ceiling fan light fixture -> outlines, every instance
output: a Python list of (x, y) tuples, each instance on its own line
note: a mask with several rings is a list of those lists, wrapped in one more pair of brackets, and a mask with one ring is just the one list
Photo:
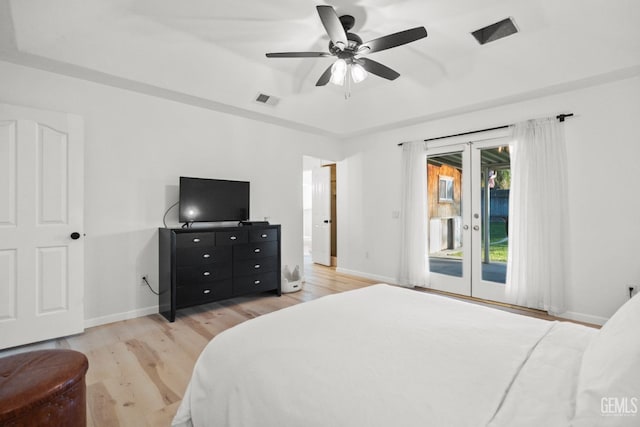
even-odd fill
[(363, 55), (378, 52), (408, 44), (427, 37), (427, 30), (422, 26), (408, 29), (373, 39), (363, 43), (360, 36), (349, 31), (354, 28), (355, 18), (351, 15), (338, 16), (334, 7), (327, 5), (318, 5), (316, 8), (321, 22), (329, 39), (328, 52), (278, 52), (265, 54), (269, 58), (306, 58), (333, 57), (337, 60), (325, 69), (316, 83), (316, 87), (324, 86), (330, 83), (341, 86), (345, 86), (345, 98), (349, 98), (351, 83), (360, 83), (371, 74), (390, 81), (398, 78), (400, 74), (392, 69), (371, 59), (359, 57)]
[(331, 71), (331, 75), (330, 82), (337, 85), (342, 86), (344, 82), (347, 71), (347, 62), (343, 59), (338, 59), (332, 66)]
[(356, 83), (359, 83), (366, 79), (368, 75), (368, 73), (365, 68), (361, 65), (357, 63), (355, 63), (351, 65), (351, 76), (352, 80)]

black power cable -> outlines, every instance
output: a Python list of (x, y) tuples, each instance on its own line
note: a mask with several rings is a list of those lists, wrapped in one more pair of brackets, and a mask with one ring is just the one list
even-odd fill
[(146, 276), (143, 276), (142, 279), (146, 284), (149, 287), (150, 291), (156, 295), (160, 295), (160, 293), (159, 293), (154, 290), (153, 289), (148, 281)]
[(167, 226), (166, 220), (166, 217), (169, 211), (174, 207), (179, 204), (179, 201), (169, 207), (164, 214), (163, 219), (163, 223), (165, 228), (169, 228)]

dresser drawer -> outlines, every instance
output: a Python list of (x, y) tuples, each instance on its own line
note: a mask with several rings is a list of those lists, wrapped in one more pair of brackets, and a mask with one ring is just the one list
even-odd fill
[(249, 230), (249, 242), (272, 241), (277, 241), (278, 234), (277, 229), (273, 228), (265, 229)]
[(191, 286), (179, 287), (176, 290), (176, 303), (177, 307), (183, 307), (231, 297), (233, 292), (232, 279), (226, 279), (228, 280), (218, 281)]
[(188, 267), (180, 267), (177, 269), (176, 286), (186, 286), (194, 284), (206, 283), (222, 279), (230, 278), (232, 275), (231, 262), (221, 262), (212, 264)]
[(278, 245), (276, 241), (271, 242), (258, 242), (241, 245), (234, 247), (234, 259), (238, 260), (251, 259), (256, 259), (268, 257), (277, 256), (278, 250)]
[(231, 261), (231, 246), (215, 247), (202, 247), (193, 247), (176, 249), (176, 264), (182, 266), (189, 266), (210, 264), (214, 263)]
[(240, 277), (235, 277), (233, 281), (233, 291), (234, 295), (238, 295), (259, 292), (277, 289), (278, 285), (278, 279), (276, 271), (268, 273), (258, 274)]
[(237, 230), (239, 231), (220, 232), (216, 232), (216, 243), (218, 246), (229, 245), (233, 245), (248, 242), (248, 232), (245, 230)]
[(234, 260), (234, 275), (247, 275), (263, 273), (275, 271), (277, 270), (277, 257), (270, 257), (266, 258), (257, 259), (239, 260)]
[(187, 248), (198, 247), (215, 246), (216, 238), (216, 233), (212, 232), (202, 232), (200, 233), (196, 232), (191, 233), (176, 233), (176, 248)]

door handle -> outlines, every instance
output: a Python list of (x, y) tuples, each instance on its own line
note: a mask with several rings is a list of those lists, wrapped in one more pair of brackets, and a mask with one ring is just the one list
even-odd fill
[(327, 224), (331, 222), (331, 220), (325, 220), (323, 221), (326, 225)]
[(70, 238), (74, 240), (76, 240), (80, 238), (81, 237), (80, 233), (76, 232), (72, 232), (70, 235)]

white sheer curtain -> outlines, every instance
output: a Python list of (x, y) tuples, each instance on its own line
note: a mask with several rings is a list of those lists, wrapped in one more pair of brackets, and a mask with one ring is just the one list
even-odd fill
[(402, 147), (402, 196), (400, 264), (398, 283), (403, 286), (428, 286), (428, 270), (429, 272), (427, 245), (427, 182), (425, 142), (416, 142), (404, 143)]
[(513, 304), (545, 310), (553, 314), (565, 312), (566, 256), (567, 210), (567, 165), (563, 126), (554, 118), (527, 121), (516, 124), (513, 129), (513, 142), (510, 148), (512, 177), (511, 184), (509, 214), (509, 249), (507, 271), (507, 299)]

